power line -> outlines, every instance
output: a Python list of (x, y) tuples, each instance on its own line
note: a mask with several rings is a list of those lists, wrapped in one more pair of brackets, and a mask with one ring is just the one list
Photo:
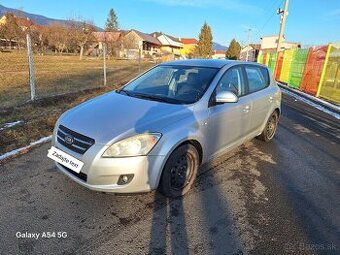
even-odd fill
[[(257, 30), (256, 35), (255, 37), (260, 36), (260, 34), (269, 22), (273, 18), (276, 13), (276, 9), (275, 12), (274, 10), (268, 19), (267, 19), (260, 29)], [(274, 1), (271, 3), (274, 3), (274, 5), (272, 4), (270, 7), (272, 8), (276, 4), (279, 3), (278, 9), (281, 6), (284, 0), (277, 0), (275, 3)]]

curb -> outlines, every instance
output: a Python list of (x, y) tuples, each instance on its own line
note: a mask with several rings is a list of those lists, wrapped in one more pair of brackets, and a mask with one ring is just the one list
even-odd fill
[(0, 155), (0, 165), (5, 161), (8, 159), (10, 159), (18, 155), (22, 154), (31, 149), (36, 147), (41, 144), (47, 143), (47, 142), (51, 141), (52, 135), (49, 136), (45, 137), (44, 137), (36, 141), (32, 142), (28, 145), (24, 147), (19, 148), (6, 153), (2, 155)]
[(306, 93), (299, 91), (295, 89), (291, 88), (285, 84), (282, 83), (277, 81), (278, 86), (295, 94), (313, 102), (335, 113), (340, 114), (340, 106), (335, 105), (319, 98), (317, 98)]

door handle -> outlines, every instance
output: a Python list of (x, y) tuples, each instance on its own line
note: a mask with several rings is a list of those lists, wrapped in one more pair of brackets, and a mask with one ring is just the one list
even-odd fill
[(250, 106), (248, 105), (246, 105), (243, 110), (243, 112), (248, 113), (250, 109)]
[(269, 102), (272, 103), (273, 101), (273, 97), (271, 95), (269, 98)]

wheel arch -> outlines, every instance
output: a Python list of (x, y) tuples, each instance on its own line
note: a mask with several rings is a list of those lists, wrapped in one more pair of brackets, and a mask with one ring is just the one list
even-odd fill
[(178, 148), (186, 144), (189, 144), (195, 147), (198, 153), (199, 157), (199, 164), (200, 166), (203, 160), (203, 149), (201, 143), (197, 140), (193, 138), (188, 138), (188, 139), (181, 141), (173, 146), (171, 150), (169, 152), (165, 160), (164, 161), (164, 165), (163, 163), (162, 168), (156, 182), (156, 187), (158, 187), (159, 186), (161, 177), (163, 173), (164, 167), (171, 154)]

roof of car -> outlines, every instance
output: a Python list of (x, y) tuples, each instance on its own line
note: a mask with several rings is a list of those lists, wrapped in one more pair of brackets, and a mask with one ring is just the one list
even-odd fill
[[(230, 60), (212, 59), (191, 59), (187, 60), (181, 60), (166, 62), (165, 62), (160, 65), (168, 65), (187, 66), (205, 67), (218, 68), (222, 68), (223, 66), (231, 64), (236, 62), (234, 60)], [(240, 62), (242, 61), (237, 61)]]

